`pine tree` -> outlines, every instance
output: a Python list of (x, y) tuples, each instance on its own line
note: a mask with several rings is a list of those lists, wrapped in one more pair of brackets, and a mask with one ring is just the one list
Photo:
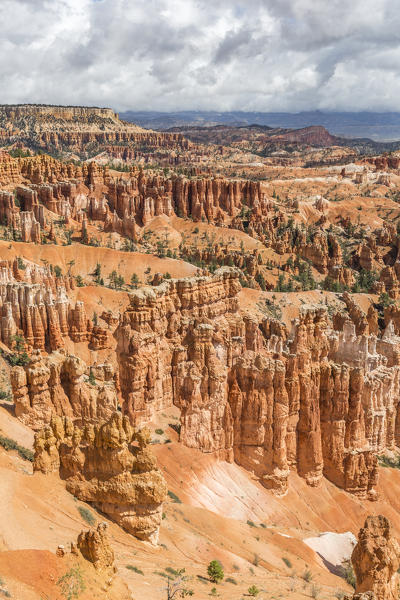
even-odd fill
[(224, 578), (224, 572), (221, 563), (217, 560), (212, 560), (209, 564), (207, 570), (207, 572), (210, 578), (214, 583), (218, 583), (222, 581)]

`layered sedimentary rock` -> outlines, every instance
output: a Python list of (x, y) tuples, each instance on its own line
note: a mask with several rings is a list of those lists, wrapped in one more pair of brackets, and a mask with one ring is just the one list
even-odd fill
[(0, 105), (0, 122), (5, 131), (2, 137), (5, 143), (13, 143), (17, 140), (29, 146), (38, 147), (49, 150), (71, 150), (81, 152), (95, 144), (100, 146), (116, 144), (124, 145), (129, 144), (140, 146), (145, 145), (151, 147), (179, 147), (186, 150), (191, 143), (178, 133), (162, 133), (145, 130), (133, 124), (121, 121), (113, 110), (108, 108), (34, 105)]
[[(144, 225), (155, 216), (163, 214), (169, 216), (173, 214), (184, 217), (190, 216), (195, 222), (206, 218), (213, 222), (223, 219), (223, 214), (233, 216), (241, 209), (242, 205), (256, 206), (263, 198), (260, 183), (251, 182), (244, 180), (229, 180), (222, 178), (199, 178), (190, 180), (182, 176), (164, 177), (159, 175), (149, 176), (140, 171), (137, 176), (132, 176), (129, 180), (123, 179), (110, 182), (107, 193), (108, 207), (111, 213), (115, 212), (120, 219), (130, 216), (135, 217), (137, 224)], [(96, 214), (94, 206), (91, 214)]]
[(173, 404), (181, 409), (181, 442), (228, 460), (234, 460), (256, 474), (262, 483), (282, 494), (287, 490), (289, 470), (294, 468), (311, 485), (317, 485), (323, 474), (336, 484), (354, 493), (374, 499), (376, 495), (377, 469), (376, 453), (398, 445), (400, 428), (399, 391), (400, 340), (390, 325), (381, 339), (367, 334), (357, 336), (353, 322), (344, 322), (343, 331), (334, 331), (329, 325), (326, 310), (304, 307), (289, 333), (276, 322), (266, 318), (260, 321), (238, 311), (238, 276), (235, 270), (226, 267), (216, 271), (215, 276), (166, 281), (158, 287), (135, 292), (116, 332), (122, 394), (124, 399), (123, 409), (133, 422), (143, 422), (151, 418), (154, 412)]
[(353, 551), (351, 559), (354, 568), (356, 579), (356, 595), (370, 592), (376, 600), (398, 600), (399, 577), (398, 572), (400, 565), (400, 547), (392, 532), (390, 523), (385, 516), (368, 516), (364, 525), (359, 531), (358, 542)]
[(35, 456), (34, 469), (46, 473), (59, 469), (61, 478), (65, 480), (68, 491), (81, 500), (91, 503), (130, 533), (139, 538), (156, 544), (162, 516), (162, 505), (167, 493), (166, 483), (149, 448), (150, 434), (148, 430), (138, 431), (133, 429), (127, 418), (117, 412), (104, 424), (88, 425), (83, 429), (76, 427), (67, 419), (53, 419), (50, 425), (35, 435)]
[[(15, 405), (15, 414), (23, 423), (36, 430), (51, 422), (53, 415), (65, 416), (70, 417), (76, 423), (92, 423), (109, 418), (118, 407), (114, 370), (110, 364), (96, 365), (89, 368), (82, 359), (60, 352), (54, 352), (46, 356), (41, 355), (39, 351), (34, 351), (29, 362), (25, 367), (19, 366), (14, 367), (11, 372), (11, 381)], [(92, 382), (88, 379), (91, 373)]]

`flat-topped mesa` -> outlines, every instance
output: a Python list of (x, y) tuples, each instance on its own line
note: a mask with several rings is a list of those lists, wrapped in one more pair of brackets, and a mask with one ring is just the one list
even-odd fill
[(355, 598), (360, 594), (370, 592), (375, 600), (397, 600), (399, 591), (400, 546), (393, 536), (391, 525), (388, 519), (381, 515), (367, 517), (363, 528), (359, 530), (358, 542), (353, 551), (351, 559), (354, 569), (356, 580)]
[(148, 131), (132, 123), (121, 121), (118, 116), (112, 109), (106, 108), (88, 107), (32, 105), (0, 105), (0, 121), (3, 130), (1, 136), (3, 144), (12, 143), (17, 141), (34, 148), (70, 150), (85, 152), (88, 147), (98, 146), (99, 151), (109, 145), (124, 145), (156, 147), (166, 147), (183, 150), (189, 149), (191, 143), (178, 133)]
[(106, 423), (86, 426), (85, 429), (74, 427), (68, 419), (53, 419), (50, 425), (36, 434), (34, 470), (47, 473), (59, 469), (61, 478), (66, 481), (67, 490), (80, 500), (91, 503), (130, 533), (140, 539), (157, 545), (159, 529), (162, 518), (162, 504), (167, 494), (166, 482), (148, 445), (150, 441), (150, 434), (148, 430), (138, 431), (132, 428), (127, 418), (115, 412)]
[[(251, 283), (250, 287), (254, 289), (261, 288), (257, 281), (261, 275), (265, 277), (265, 266), (259, 263), (260, 255), (257, 249), (248, 252), (238, 249), (232, 249), (228, 243), (223, 246), (218, 243), (205, 248), (197, 247), (184, 247), (180, 248), (180, 257), (193, 264), (203, 264), (212, 265), (216, 263), (220, 265), (230, 266), (234, 266), (242, 270), (243, 274), (242, 277), (246, 276), (247, 282)], [(274, 286), (265, 282), (265, 286), (272, 289)]]
[(70, 417), (76, 424), (94, 423), (100, 420), (107, 420), (118, 407), (115, 372), (111, 364), (105, 363), (88, 367), (84, 361), (74, 356), (67, 355), (63, 352), (54, 352), (47, 356), (41, 355), (39, 351), (34, 351), (30, 361), (26, 366), (15, 366), (11, 372), (11, 382), (15, 406), (15, 414), (24, 424), (36, 430), (50, 423), (53, 415)]
[(110, 108), (106, 108), (79, 106), (61, 106), (51, 105), (29, 104), (18, 104), (14, 105), (0, 105), (0, 115), (5, 115), (11, 119), (16, 119), (29, 116), (51, 117), (68, 121), (73, 121), (80, 118), (88, 119), (90, 117), (96, 117), (107, 118), (113, 120), (118, 119), (118, 115)]
[(343, 332), (334, 331), (328, 324), (328, 314), (324, 308), (303, 307), (289, 334), (282, 326), (266, 318), (260, 320), (238, 310), (238, 276), (234, 269), (222, 268), (212, 276), (168, 281), (157, 287), (140, 290), (133, 294), (116, 332), (124, 413), (136, 424), (152, 419), (153, 413), (174, 404), (181, 409), (180, 442), (227, 460), (234, 460), (255, 474), (263, 484), (281, 494), (287, 490), (290, 469), (296, 470), (311, 485), (317, 485), (323, 475), (339, 486), (362, 497), (376, 499), (377, 461), (375, 454), (400, 446), (400, 341), (390, 326), (381, 338), (370, 335), (357, 336), (352, 322), (345, 323)]
[(204, 276), (166, 280), (158, 286), (150, 288), (143, 288), (130, 293), (130, 305), (123, 315), (122, 326), (127, 325), (137, 331), (143, 331), (143, 325), (146, 330), (163, 333), (171, 333), (171, 317), (179, 311), (180, 317), (201, 318), (212, 319), (226, 313), (236, 313), (239, 307), (238, 294), (241, 288), (238, 278), (238, 273), (234, 268), (223, 267), (215, 271), (214, 275), (210, 277)]

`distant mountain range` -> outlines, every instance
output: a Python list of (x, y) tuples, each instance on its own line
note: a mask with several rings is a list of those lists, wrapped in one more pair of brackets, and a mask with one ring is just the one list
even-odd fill
[(237, 111), (230, 112), (204, 111), (187, 111), (166, 113), (153, 111), (127, 111), (120, 114), (121, 119), (133, 122), (143, 127), (159, 130), (164, 130), (172, 127), (195, 126), (213, 126), (222, 124), (232, 126), (246, 126), (255, 124), (273, 127), (294, 128), (301, 128), (318, 125), (325, 127), (332, 134), (343, 137), (352, 138), (367, 138), (379, 142), (400, 140), (400, 113), (394, 112), (388, 113), (366, 112), (326, 112), (316, 111), (292, 113), (245, 112)]

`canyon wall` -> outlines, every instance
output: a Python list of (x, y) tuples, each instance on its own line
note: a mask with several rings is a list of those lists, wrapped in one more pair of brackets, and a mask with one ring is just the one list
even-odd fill
[(216, 271), (215, 276), (166, 281), (161, 286), (135, 291), (116, 331), (123, 409), (132, 422), (141, 423), (150, 419), (155, 412), (173, 404), (181, 409), (181, 442), (229, 461), (234, 460), (255, 474), (265, 486), (283, 494), (287, 490), (289, 471), (294, 468), (311, 485), (316, 485), (323, 476), (349, 491), (372, 499), (376, 498), (377, 466), (376, 454), (400, 445), (399, 368), (400, 341), (390, 325), (381, 339), (365, 334), (357, 337), (352, 321), (345, 322), (341, 332), (331, 329), (326, 310), (304, 307), (289, 333), (281, 324), (267, 318), (259, 319), (238, 310), (238, 276), (236, 270), (225, 267)]

